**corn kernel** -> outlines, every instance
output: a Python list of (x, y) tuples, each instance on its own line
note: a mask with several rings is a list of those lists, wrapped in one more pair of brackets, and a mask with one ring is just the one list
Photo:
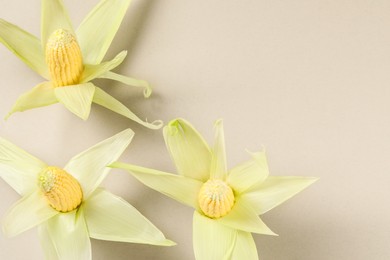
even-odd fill
[(74, 35), (70, 32), (66, 30), (62, 29), (58, 29), (51, 34), (47, 42), (46, 47), (46, 62), (49, 68), (51, 79), (55, 87), (59, 87), (64, 86), (78, 84), (80, 80), (83, 70), (82, 56), (80, 48)]
[(224, 181), (215, 179), (216, 180), (209, 180), (205, 183), (203, 185), (200, 190), (198, 197), (199, 205), (201, 209), (205, 215), (211, 218), (219, 218), (224, 216), (228, 214), (231, 210), (234, 204), (235, 198), (232, 189)]
[(60, 168), (52, 166), (48, 166), (39, 176), (39, 186), (51, 207), (60, 212), (69, 212), (77, 208), (81, 204), (83, 195), (80, 185), (76, 179), (71, 175), (64, 170)]

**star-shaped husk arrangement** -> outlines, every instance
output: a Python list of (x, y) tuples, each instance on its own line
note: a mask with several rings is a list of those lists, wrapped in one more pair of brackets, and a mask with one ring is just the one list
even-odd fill
[(167, 147), (178, 171), (178, 175), (120, 162), (113, 163), (110, 167), (121, 168), (126, 170), (145, 185), (162, 193), (184, 204), (194, 208), (193, 223), (193, 246), (196, 260), (214, 260), (218, 259), (247, 260), (258, 259), (257, 249), (251, 233), (275, 235), (259, 217), (313, 183), (317, 178), (288, 176), (270, 176), (265, 151), (250, 153), (251, 159), (238, 165), (230, 170), (227, 169), (226, 160), (224, 134), (222, 121), (218, 120), (215, 125), (215, 141), (212, 149), (190, 123), (182, 119), (174, 119), (164, 129), (164, 136)]
[(103, 0), (89, 13), (75, 31), (61, 0), (42, 0), (41, 35), (41, 39), (0, 18), (0, 41), (27, 65), (39, 74), (46, 80), (20, 96), (7, 116), (6, 119), (13, 113), (50, 105), (56, 103), (61, 103), (70, 111), (79, 117), (85, 120), (89, 117), (92, 102), (98, 104), (151, 129), (159, 129), (163, 123), (159, 120), (149, 123), (142, 120), (124, 105), (90, 81), (101, 78), (114, 80), (132, 86), (143, 88), (145, 97), (150, 97), (151, 89), (148, 83), (143, 80), (139, 80), (115, 73), (112, 70), (121, 64), (126, 56), (127, 52), (123, 51), (110, 61), (102, 61), (121, 23), (130, 4), (131, 0)]

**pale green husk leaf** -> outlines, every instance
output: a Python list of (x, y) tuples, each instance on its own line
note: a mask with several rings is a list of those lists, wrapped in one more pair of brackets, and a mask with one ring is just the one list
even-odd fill
[(47, 79), (49, 78), (48, 70), (46, 65), (42, 48), (41, 43), (38, 38), (25, 31), (18, 27), (0, 18), (0, 42), (4, 45), (27, 65), (43, 77)]
[(52, 86), (51, 82), (42, 82), (33, 88), (29, 91), (21, 95), (17, 100), (13, 106), (10, 112), (7, 114), (6, 119), (8, 119), (13, 113), (18, 112), (22, 112), (27, 110), (41, 107), (46, 106), (53, 104), (58, 103), (57, 97), (55, 96), (54, 89)]
[(3, 229), (4, 233), (8, 236), (15, 236), (36, 226), (51, 218), (59, 213), (55, 210), (49, 206), (47, 202), (40, 192), (39, 190), (23, 197), (12, 206), (6, 215), (3, 221)]
[(80, 25), (76, 32), (85, 63), (90, 64), (97, 64), (101, 62), (105, 55), (121, 23), (131, 1), (129, 0), (102, 0), (87, 16)]
[(264, 213), (279, 205), (304, 189), (313, 183), (317, 180), (316, 178), (304, 177), (273, 176), (269, 176), (263, 183), (253, 186), (241, 197), (249, 202), (251, 206), (259, 215)]
[(85, 222), (82, 206), (78, 209), (67, 213), (61, 213), (47, 221), (45, 224), (48, 232), (46, 237), (41, 237), (41, 239), (47, 239), (51, 242), (53, 246), (48, 248), (46, 255), (53, 254), (52, 249), (55, 248), (59, 259), (86, 260), (92, 260), (90, 237), (89, 239), (88, 228)]
[(184, 204), (199, 210), (198, 199), (198, 194), (201, 187), (203, 183), (199, 181), (193, 179), (178, 175), (176, 175), (159, 171), (138, 166), (123, 163), (119, 162), (115, 162), (109, 166), (115, 168), (120, 168), (128, 171), (136, 178), (141, 182), (147, 186), (153, 189), (162, 193), (167, 196), (172, 198)]
[(242, 231), (238, 231), (235, 247), (234, 247), (232, 255), (231, 260), (259, 260), (256, 245), (254, 241), (251, 233)]
[(153, 129), (158, 129), (162, 127), (163, 123), (161, 120), (157, 120), (150, 123), (143, 121), (125, 106), (116, 99), (104, 91), (100, 88), (96, 87), (95, 94), (93, 100), (93, 102), (106, 108), (111, 110), (136, 122), (148, 128)]
[(216, 220), (222, 224), (230, 227), (236, 229), (248, 232), (270, 235), (277, 235), (269, 229), (263, 221), (259, 218), (254, 209), (252, 209), (249, 202), (242, 198), (236, 198), (237, 200), (234, 205), (231, 211), (225, 216)]
[(264, 150), (263, 152), (251, 153), (252, 159), (238, 165), (229, 171), (227, 181), (232, 188), (239, 194), (243, 193), (249, 188), (257, 184), (261, 183), (268, 177), (269, 173), (268, 166)]
[(218, 120), (215, 124), (215, 138), (214, 145), (212, 153), (212, 157), (210, 173), (210, 178), (212, 179), (216, 179), (225, 180), (227, 175), (227, 168), (226, 157), (225, 144), (224, 135), (223, 124), (222, 120)]
[(18, 193), (23, 196), (32, 193), (36, 189), (37, 185), (38, 174), (47, 166), (46, 164), (10, 142), (4, 139), (0, 138), (0, 177), (12, 187)]
[(127, 51), (122, 51), (113, 59), (109, 61), (94, 65), (90, 65), (86, 64), (84, 65), (84, 69), (81, 81), (81, 83), (87, 82), (92, 80), (113, 69), (121, 64), (125, 58), (127, 54)]
[(85, 84), (74, 85), (63, 87), (58, 87), (54, 89), (55, 95), (59, 102), (63, 104), (67, 109), (79, 117), (85, 120), (89, 117), (92, 102), (96, 87), (91, 83), (83, 83)]
[(41, 9), (41, 39), (43, 50), (46, 48), (46, 44), (49, 37), (55, 30), (62, 29), (72, 32), (74, 34), (72, 25), (66, 10), (64, 7), (62, 0), (42, 0), (41, 3), (42, 4)]
[(135, 133), (130, 129), (127, 129), (95, 145), (83, 152), (73, 157), (64, 168), (68, 172), (78, 180), (82, 188), (84, 199), (87, 199), (91, 193), (95, 190), (106, 176), (110, 169), (111, 168), (105, 167), (117, 160), (130, 143)]
[(39, 238), (45, 257), (46, 260), (60, 260), (59, 256), (58, 255), (54, 244), (52, 243), (47, 223), (44, 223), (38, 226), (38, 234)]
[(183, 119), (175, 119), (170, 122), (163, 130), (165, 142), (172, 159), (179, 173), (184, 176), (204, 182), (210, 178), (211, 152), (209, 147), (197, 130), (188, 122)]
[(234, 229), (230, 228), (219, 223), (202, 215), (195, 211), (193, 217), (193, 247), (196, 259), (199, 260), (230, 260), (231, 255), (235, 246), (238, 231)]
[(152, 93), (152, 89), (150, 85), (147, 81), (143, 80), (140, 80), (126, 76), (112, 72), (113, 71), (107, 71), (107, 72), (103, 74), (98, 77), (99, 78), (109, 79), (117, 81), (127, 85), (144, 89), (144, 97), (146, 98), (150, 97), (151, 93)]
[(88, 226), (90, 237), (97, 239), (115, 241), (150, 244), (165, 246), (170, 246), (175, 245), (175, 243), (165, 238), (162, 232), (158, 229), (138, 211), (132, 206), (121, 198), (114, 195), (102, 189), (97, 189), (83, 205), (85, 212), (85, 218)]

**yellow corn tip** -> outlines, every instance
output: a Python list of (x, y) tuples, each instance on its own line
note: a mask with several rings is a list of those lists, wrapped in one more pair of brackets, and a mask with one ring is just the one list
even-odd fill
[(71, 211), (75, 209), (81, 204), (83, 195), (80, 185), (76, 179), (71, 175), (64, 170), (60, 168), (52, 166), (48, 166), (39, 176), (39, 186), (51, 207), (60, 212), (67, 212)]
[(234, 204), (234, 199), (235, 201), (234, 195), (232, 190), (223, 180), (209, 180), (203, 184), (200, 190), (198, 197), (199, 205), (201, 209), (205, 215), (211, 218), (219, 218), (224, 216), (228, 214), (231, 210)]
[(78, 84), (82, 74), (83, 70), (82, 56), (80, 48), (74, 35), (70, 32), (66, 30), (62, 29), (58, 29), (51, 34), (47, 42), (46, 47), (46, 62), (49, 68), (51, 79), (55, 87), (71, 85)]

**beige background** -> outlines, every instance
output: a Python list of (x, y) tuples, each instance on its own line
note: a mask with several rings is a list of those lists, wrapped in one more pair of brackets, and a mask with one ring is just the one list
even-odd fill
[[(123, 49), (130, 51), (127, 58), (117, 71), (150, 81), (155, 88), (151, 99), (144, 100), (141, 92), (110, 81), (101, 80), (95, 82), (123, 102), (143, 118), (169, 120), (182, 116), (190, 121), (212, 142), (212, 124), (216, 118), (224, 118), (229, 167), (248, 158), (245, 149), (258, 150), (263, 145), (267, 147), (270, 168), (273, 175), (299, 175), (320, 177), (320, 181), (291, 200), (263, 216), (264, 220), (280, 237), (254, 235), (261, 259), (294, 260), (343, 260), (390, 259), (390, 161), (390, 2), (386, 0), (344, 0), (246, 1), (134, 0), (106, 58), (110, 58)], [(49, 107), (16, 114), (6, 122), (0, 121), (0, 135), (6, 138), (50, 164), (63, 165), (74, 155), (94, 144), (128, 127), (136, 132), (135, 139), (120, 160), (172, 172), (174, 167), (166, 151), (161, 131), (148, 130), (101, 107), (93, 106), (89, 121), (83, 122), (59, 105)], [(113, 170), (104, 183), (109, 190), (121, 196), (136, 207), (178, 245), (170, 248), (92, 240), (93, 259), (192, 259), (192, 210), (143, 186), (122, 170)], [(6, 115), (18, 96), (43, 80), (0, 45), (0, 116)], [(37, 35), (40, 27), (40, 0), (1, 0), (0, 17), (12, 22)], [(0, 233), (0, 259), (42, 259), (42, 251), (34, 229), (9, 240)], [(75, 26), (98, 1), (64, 0)], [(4, 216), (5, 212), (19, 197), (5, 182), (0, 181), (0, 216)]]

